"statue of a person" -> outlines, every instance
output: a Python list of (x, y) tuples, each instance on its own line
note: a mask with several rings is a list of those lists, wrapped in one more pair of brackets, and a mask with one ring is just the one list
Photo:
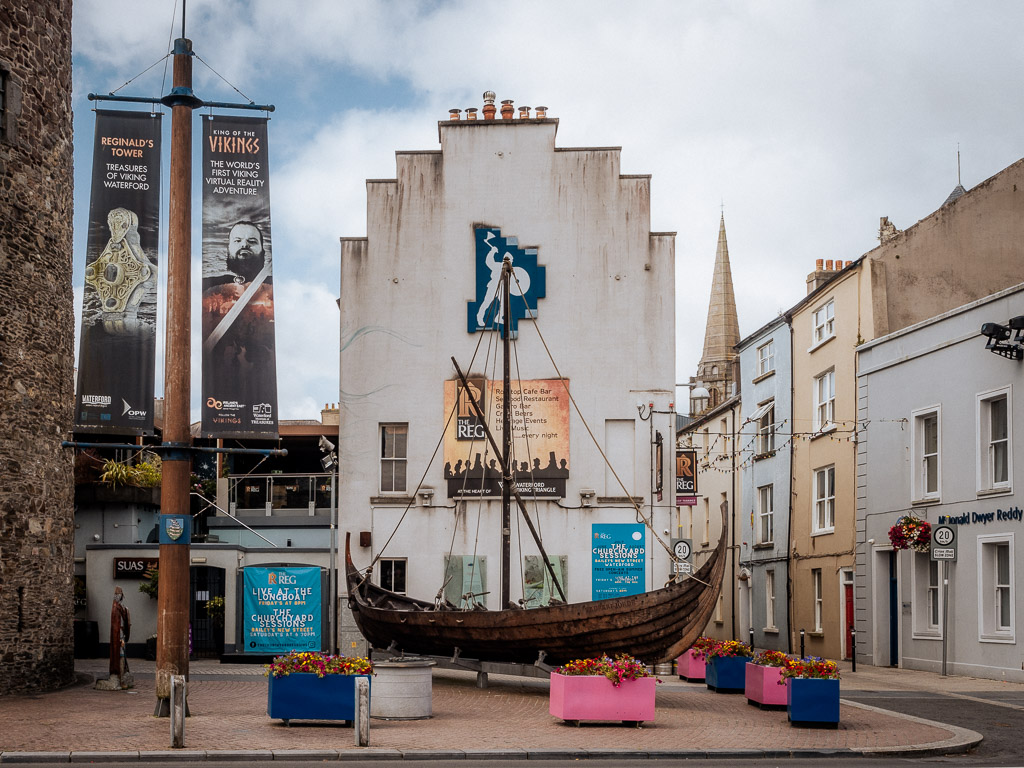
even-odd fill
[(126, 645), (130, 637), (130, 613), (123, 603), (124, 595), (121, 587), (115, 587), (111, 613), (109, 671), (110, 675), (123, 679), (128, 670), (126, 655)]

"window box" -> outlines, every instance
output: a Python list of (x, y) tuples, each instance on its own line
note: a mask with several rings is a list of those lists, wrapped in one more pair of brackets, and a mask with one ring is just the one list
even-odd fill
[(601, 675), (566, 676), (553, 671), (550, 678), (549, 713), (553, 716), (574, 724), (582, 720), (615, 721), (638, 724), (645, 721), (653, 721), (655, 717), (655, 688), (658, 678), (648, 677), (622, 681), (617, 688), (608, 677)]

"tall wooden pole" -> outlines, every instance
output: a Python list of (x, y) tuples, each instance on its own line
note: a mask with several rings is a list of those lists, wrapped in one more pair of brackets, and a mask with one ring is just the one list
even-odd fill
[[(163, 533), (167, 515), (189, 515), (190, 441), (190, 278), (191, 242), (192, 112), (196, 101), (192, 93), (192, 51), (190, 39), (180, 38), (175, 41), (172, 95), (163, 101), (171, 104), (172, 115), (169, 199), (169, 232), (167, 278), (167, 318), (164, 396), (164, 443), (180, 448), (164, 454), (162, 469), (161, 528)], [(159, 550), (159, 583), (157, 629), (156, 712), (157, 716), (168, 716), (172, 674), (188, 676), (189, 654), (190, 544), (161, 543)]]
[(505, 256), (501, 288), (503, 311), (503, 385), (502, 418), (503, 440), (502, 450), (504, 474), (502, 489), (502, 514), (501, 609), (510, 608), (510, 555), (511, 525), (510, 512), (512, 479), (511, 454), (512, 438), (511, 415), (511, 401), (510, 342), (511, 338), (510, 315), (510, 282), (512, 266), (509, 258)]

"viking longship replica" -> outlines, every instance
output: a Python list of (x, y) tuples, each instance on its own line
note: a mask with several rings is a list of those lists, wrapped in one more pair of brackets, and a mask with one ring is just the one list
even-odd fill
[[(475, 399), (469, 400), (501, 465), (503, 534), (502, 539), (503, 574), (507, 583), (510, 543), (507, 533), (512, 505), (516, 505), (538, 546), (560, 600), (552, 599), (547, 606), (526, 609), (503, 600), (503, 608), (491, 611), (474, 602), (467, 609), (452, 605), (440, 597), (430, 602), (391, 592), (370, 582), (371, 567), (361, 572), (352, 559), (350, 535), (346, 536), (346, 570), (349, 606), (362, 633), (375, 648), (417, 655), (449, 656), (492, 662), (561, 664), (571, 659), (606, 654), (627, 653), (649, 664), (668, 661), (689, 648), (709, 621), (720, 593), (726, 562), (727, 521), (723, 512), (722, 536), (707, 560), (692, 575), (647, 593), (579, 603), (566, 603), (564, 593), (516, 484), (511, 455), (511, 397), (502, 397), (503, 446), (499, 448)], [(514, 277), (510, 259), (505, 258), (502, 274), (502, 303), (496, 296), (494, 304), (503, 307), (504, 376), (505, 392), (509, 392), (509, 323), (510, 285)], [(462, 387), (470, 388), (466, 377), (453, 358)], [(637, 506), (637, 519), (651, 525)]]

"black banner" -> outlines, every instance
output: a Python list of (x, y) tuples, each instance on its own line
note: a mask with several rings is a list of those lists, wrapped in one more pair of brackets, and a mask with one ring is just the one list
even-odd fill
[(267, 134), (267, 120), (259, 118), (207, 116), (204, 120), (203, 140), (202, 393), (202, 434), (209, 437), (254, 438), (276, 439), (278, 434), (277, 395)]
[(97, 110), (78, 372), (75, 421), (77, 430), (135, 435), (153, 432), (153, 419), (159, 227), (161, 114)]

